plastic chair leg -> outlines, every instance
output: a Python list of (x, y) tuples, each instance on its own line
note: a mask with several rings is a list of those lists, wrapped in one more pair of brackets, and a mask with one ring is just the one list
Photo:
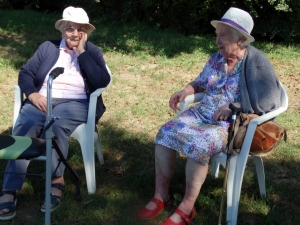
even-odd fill
[(227, 220), (228, 224), (232, 224), (229, 222), (232, 221), (234, 216), (233, 202), (233, 197), (234, 193), (233, 190), (236, 166), (238, 156), (232, 156), (230, 160), (230, 164), (228, 176), (227, 185), (227, 205), (226, 218), (226, 222)]
[(83, 124), (79, 126), (78, 126), (76, 130), (73, 132), (71, 136), (75, 138), (79, 143), (81, 148), (83, 159), (83, 160), (85, 171), (87, 185), (88, 193), (91, 194), (95, 193), (96, 189), (95, 169), (94, 150), (94, 137), (93, 135), (89, 135), (87, 134), (92, 132), (87, 132), (86, 126), (87, 125)]
[(227, 216), (229, 216), (228, 221), (228, 225), (236, 225), (237, 223), (238, 211), (240, 199), (241, 189), (243, 179), (245, 168), (247, 162), (248, 156), (248, 152), (250, 151), (243, 151), (243, 148), (242, 150), (238, 155), (236, 163), (234, 178), (232, 194), (232, 206), (231, 213)]
[(226, 159), (227, 155), (222, 152), (221, 152), (219, 153), (218, 153), (212, 156), (211, 159), (212, 170), (211, 174), (213, 178), (218, 178), (219, 172), (220, 163), (225, 169), (226, 163)]
[(211, 164), (212, 168), (211, 175), (214, 179), (218, 178), (219, 173), (219, 169), (220, 163), (215, 160), (212, 160)]
[(94, 151), (91, 151), (91, 149), (94, 149), (93, 142), (92, 138), (87, 138), (85, 142), (84, 143), (80, 143), (82, 151), (84, 165), (86, 178), (88, 193), (91, 194), (95, 193), (96, 189), (95, 169)]
[(266, 192), (265, 179), (265, 175), (263, 162), (262, 158), (258, 156), (254, 156), (254, 160), (256, 168), (256, 170), (258, 181), (260, 192), (261, 197), (264, 198), (266, 197)]
[(95, 126), (94, 138), (94, 142), (98, 158), (99, 161), (101, 165), (104, 165), (104, 159), (101, 145), (101, 141), (97, 127)]

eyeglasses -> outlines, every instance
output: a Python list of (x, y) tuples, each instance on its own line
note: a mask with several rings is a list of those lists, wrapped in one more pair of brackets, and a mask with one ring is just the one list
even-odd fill
[(72, 26), (68, 27), (64, 27), (64, 30), (69, 33), (74, 33), (74, 32), (76, 29), (78, 33), (87, 33), (87, 29), (81, 27), (77, 28), (75, 28)]

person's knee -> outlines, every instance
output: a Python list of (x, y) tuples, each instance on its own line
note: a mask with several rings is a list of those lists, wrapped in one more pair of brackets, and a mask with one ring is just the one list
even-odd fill
[(158, 144), (156, 144), (155, 147), (155, 153), (156, 155), (165, 154), (172, 154), (172, 153), (176, 154), (176, 151), (172, 149), (162, 145)]
[(52, 130), (55, 136), (60, 136), (58, 137), (65, 136), (70, 136), (71, 134), (70, 135), (70, 130), (66, 124), (58, 122), (60, 121), (58, 120), (54, 122), (52, 126)]
[(36, 125), (35, 121), (28, 119), (30, 120), (24, 121), (26, 122), (18, 123), (17, 121), (17, 125), (14, 128), (12, 132), (13, 135), (18, 136), (24, 136), (37, 137), (40, 132), (40, 131), (42, 128)]
[(167, 150), (165, 149), (169, 149), (169, 148), (159, 144), (156, 144), (155, 146), (155, 150), (162, 151)]

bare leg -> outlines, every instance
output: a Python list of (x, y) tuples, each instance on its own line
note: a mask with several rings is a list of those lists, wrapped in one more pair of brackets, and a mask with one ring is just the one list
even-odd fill
[[(155, 192), (154, 197), (164, 202), (168, 200), (169, 196), (168, 190), (170, 181), (173, 175), (175, 169), (176, 163), (176, 151), (161, 145), (156, 145), (155, 148), (155, 161), (156, 177)], [(155, 203), (151, 202), (149, 202), (146, 206), (147, 209), (152, 210), (156, 208), (157, 207)]]
[[(178, 207), (181, 211), (188, 215), (190, 215), (191, 212), (194, 206), (196, 200), (200, 192), (200, 190), (206, 178), (208, 170), (208, 165), (204, 165), (200, 164), (193, 160), (189, 158), (187, 159), (186, 170), (186, 188), (184, 197), (182, 201)], [(180, 216), (176, 213), (174, 213), (170, 218), (173, 222), (178, 223), (182, 220)]]

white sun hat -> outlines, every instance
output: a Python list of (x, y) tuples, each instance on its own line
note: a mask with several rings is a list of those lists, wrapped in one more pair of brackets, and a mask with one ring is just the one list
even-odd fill
[(59, 30), (59, 28), (62, 22), (65, 21), (70, 21), (75, 23), (84, 24), (88, 25), (89, 28), (88, 29), (92, 31), (93, 30), (95, 30), (95, 27), (91, 24), (89, 22), (89, 18), (86, 12), (81, 8), (77, 8), (70, 6), (71, 7), (67, 7), (63, 12), (63, 18), (59, 20), (55, 23), (55, 28)]
[(253, 19), (249, 13), (243, 10), (236, 8), (232, 7), (228, 9), (228, 10), (221, 19), (222, 20), (212, 20), (211, 22), (212, 26), (216, 28), (217, 24), (220, 23), (227, 25), (237, 30), (243, 34), (247, 39), (249, 42), (253, 42), (254, 38), (250, 35), (254, 25)]

